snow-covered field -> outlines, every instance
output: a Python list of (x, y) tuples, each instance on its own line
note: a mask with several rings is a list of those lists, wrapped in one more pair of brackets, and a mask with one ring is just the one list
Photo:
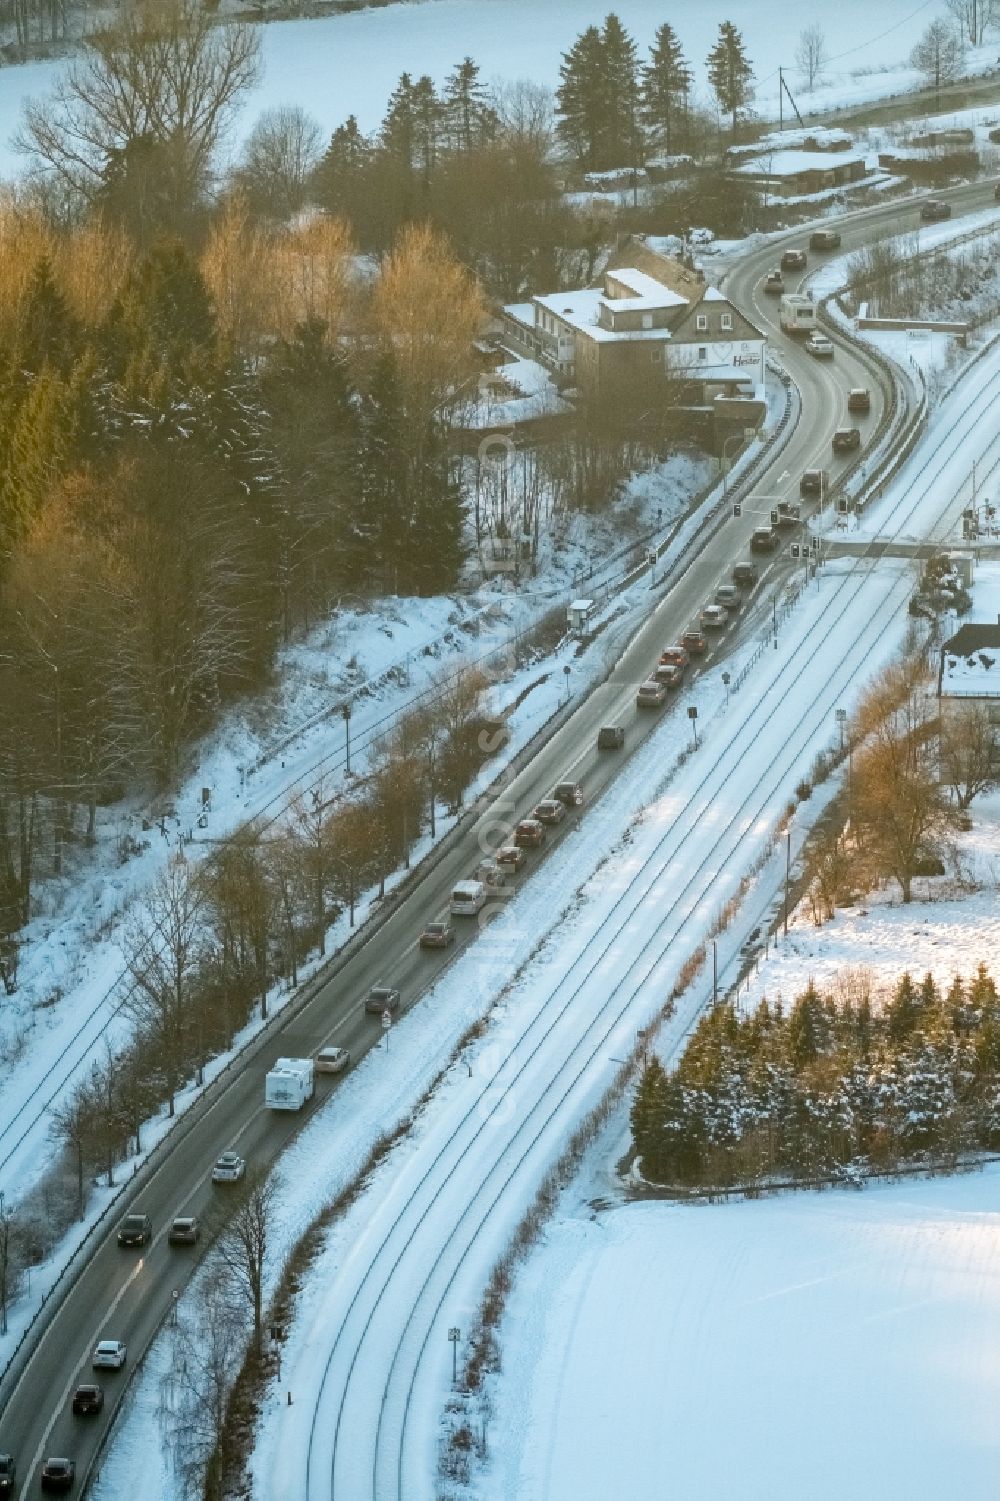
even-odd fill
[(594, 1214), (585, 1207), (548, 1228), (544, 1247), (521, 1276), (502, 1330), (503, 1366), (500, 1398), (487, 1430), (489, 1469), (475, 1493), (483, 1501), (604, 1501), (612, 1495), (643, 1501), (674, 1497), (690, 1501), (838, 1501), (871, 1496), (883, 1501), (995, 1501), (1000, 1460), (1000, 1363), (1000, 1168), (968, 1176), (707, 1207), (633, 1204)]
[[(421, 4), (398, 4), (330, 18), (276, 23), (262, 28), (263, 77), (243, 108), (235, 133), (238, 142), (263, 109), (296, 103), (317, 119), (326, 135), (353, 112), (366, 132), (377, 127), (400, 73), (429, 74), (439, 86), (464, 55), (474, 58), (486, 78), (530, 79), (553, 88), (558, 84), (560, 59), (586, 25), (601, 23), (608, 7), (583, 0), (501, 0), (428, 0)], [(817, 4), (795, 7), (782, 0), (731, 0), (724, 6), (709, 7), (700, 0), (674, 0), (669, 17), (693, 69), (697, 98), (708, 97), (704, 60), (717, 37), (720, 20), (729, 19), (741, 30), (756, 76), (756, 108), (767, 117), (778, 116), (778, 65), (782, 66), (802, 112), (860, 103), (916, 86), (919, 76), (905, 58), (938, 7), (906, 0), (881, 0), (876, 8), (862, 0), (845, 0), (835, 9)], [(23, 158), (11, 151), (10, 140), (19, 125), (22, 98), (47, 93), (60, 63), (36, 63), (0, 70), (0, 175), (11, 176), (23, 169)], [(818, 23), (825, 35), (830, 64), (814, 91), (806, 94), (795, 74), (794, 62), (803, 26)], [(644, 54), (665, 15), (661, 0), (619, 0), (614, 8)], [(972, 68), (992, 66), (997, 48), (990, 43), (969, 60)]]

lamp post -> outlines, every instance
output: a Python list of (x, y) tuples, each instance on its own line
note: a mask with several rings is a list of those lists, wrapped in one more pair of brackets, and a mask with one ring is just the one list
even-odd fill
[(791, 819), (789, 820), (786, 832), (786, 864), (784, 898), (784, 919), (783, 924), (784, 936), (787, 940), (788, 930), (789, 908), (790, 864)]
[(723, 442), (720, 464), (723, 481), (723, 498), (726, 499), (728, 495), (728, 474), (730, 466), (728, 458), (729, 447), (734, 441), (741, 446), (746, 441), (743, 434), (731, 434)]
[(460, 1338), (460, 1329), (457, 1327), (450, 1327), (448, 1331), (448, 1339), (452, 1346), (453, 1356), (453, 1386), (457, 1386), (457, 1355), (458, 1345)]
[(345, 727), (345, 774), (349, 776), (351, 774), (350, 753), (350, 733), (351, 707), (350, 703), (345, 702), (342, 706), (341, 711)]
[(563, 670), (565, 681), (565, 702), (568, 703), (570, 696), (570, 681), (571, 669), (569, 664), (565, 664)]
[(726, 691), (726, 706), (728, 707), (730, 691), (731, 675), (729, 671), (722, 671), (721, 678)]
[(847, 719), (847, 710), (838, 707), (835, 711), (835, 718), (838, 724), (840, 740), (840, 751), (843, 755), (844, 747), (845, 724)]

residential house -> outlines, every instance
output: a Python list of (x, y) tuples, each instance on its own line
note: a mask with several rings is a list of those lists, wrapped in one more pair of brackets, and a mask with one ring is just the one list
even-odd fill
[(764, 333), (722, 293), (707, 284), (695, 271), (632, 237), (612, 256), (600, 287), (533, 296), (529, 303), (513, 304), (503, 309), (507, 339), (548, 366), (562, 388), (575, 387), (582, 399), (608, 405), (649, 400), (661, 390), (665, 404), (699, 408), (714, 416), (721, 403), (731, 403), (715, 426), (757, 426), (762, 419), (766, 344)]
[(980, 704), (987, 708), (992, 723), (1000, 727), (1000, 622), (995, 624), (979, 623), (966, 623), (941, 647), (938, 683), (939, 711), (942, 730), (969, 705)]
[(785, 199), (829, 192), (863, 180), (867, 174), (866, 157), (859, 149), (837, 154), (803, 149), (778, 149), (746, 157), (731, 169), (746, 179), (768, 197)]

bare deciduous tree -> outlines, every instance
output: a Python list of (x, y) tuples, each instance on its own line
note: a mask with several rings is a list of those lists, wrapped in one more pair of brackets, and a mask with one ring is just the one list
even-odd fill
[(305, 201), (309, 180), (320, 159), (322, 139), (319, 125), (300, 106), (285, 106), (265, 111), (258, 119), (246, 141), (235, 179), (253, 209), (264, 216), (280, 221), (286, 221), (301, 209)]
[(811, 91), (825, 70), (828, 59), (825, 37), (822, 28), (815, 22), (802, 30), (796, 52), (796, 63), (805, 81), (806, 90)]
[(931, 22), (911, 52), (910, 59), (914, 67), (918, 69), (938, 95), (942, 85), (952, 82), (961, 75), (965, 58), (965, 39), (960, 29), (954, 24), (939, 18)]
[(248, 1310), (252, 1320), (253, 1347), (258, 1358), (263, 1352), (263, 1291), (269, 1244), (277, 1198), (281, 1186), (279, 1177), (249, 1179), (245, 1196), (219, 1240), (217, 1251), (233, 1287)]
[(84, 40), (82, 55), (67, 67), (49, 100), (28, 102), (19, 145), (70, 194), (92, 205), (108, 201), (143, 234), (156, 229), (184, 227), (192, 208), (198, 204), (210, 178), (215, 150), (240, 98), (257, 77), (259, 45), (254, 29), (243, 23), (218, 24), (207, 8), (192, 0), (164, 0), (161, 4), (129, 6), (114, 26), (93, 33)]
[(90, 1110), (87, 1084), (81, 1083), (76, 1086), (65, 1100), (52, 1109), (52, 1134), (67, 1150), (73, 1158), (76, 1181), (77, 1203), (77, 1217), (82, 1219), (86, 1205), (85, 1186), (85, 1156), (90, 1124)]
[(227, 1401), (241, 1363), (247, 1320), (241, 1303), (235, 1298), (229, 1278), (222, 1272), (202, 1278), (184, 1301), (169, 1329), (170, 1361), (160, 1389), (158, 1416), (183, 1494), (215, 1498), (219, 1494), (213, 1468), (218, 1439), (224, 1428)]
[(996, 0), (945, 0), (946, 6), (972, 47), (982, 45), (988, 28), (997, 24), (1000, 19), (1000, 3)]
[(988, 707), (980, 703), (969, 703), (956, 713), (949, 713), (942, 721), (940, 731), (940, 761), (943, 780), (952, 789), (959, 809), (966, 810), (976, 796), (995, 787), (1000, 779), (1000, 727), (992, 721)]

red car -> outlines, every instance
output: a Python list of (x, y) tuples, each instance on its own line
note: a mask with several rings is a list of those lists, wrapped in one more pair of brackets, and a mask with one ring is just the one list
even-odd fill
[(455, 935), (454, 930), (448, 922), (432, 922), (427, 925), (421, 934), (419, 942), (422, 949), (440, 949), (447, 948), (454, 940)]
[(682, 644), (691, 655), (701, 655), (707, 650), (707, 640), (703, 632), (697, 629), (692, 629), (685, 632), (682, 638)]
[(684, 683), (684, 668), (674, 664), (661, 664), (657, 667), (655, 675), (657, 680), (669, 689), (677, 689)]
[(522, 820), (516, 827), (514, 837), (515, 843), (519, 848), (526, 849), (538, 848), (542, 846), (545, 840), (545, 826), (535, 818)]
[(659, 659), (660, 664), (664, 666), (675, 666), (684, 669), (689, 665), (689, 654), (683, 645), (675, 645), (662, 652)]

